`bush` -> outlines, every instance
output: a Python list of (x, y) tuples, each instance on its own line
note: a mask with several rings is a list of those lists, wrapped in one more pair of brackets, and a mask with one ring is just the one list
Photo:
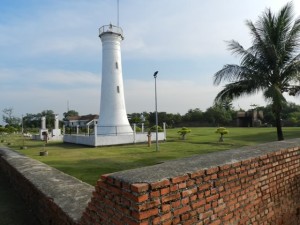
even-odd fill
[(220, 127), (214, 132), (220, 134), (219, 142), (223, 142), (224, 141), (223, 136), (224, 135), (229, 133), (229, 132), (226, 128), (222, 127)]
[[(156, 127), (156, 125), (155, 125), (151, 127), (150, 130), (152, 132), (156, 132)], [(157, 128), (158, 128), (158, 132), (163, 132), (163, 130), (159, 125)]]
[(140, 127), (136, 126), (135, 130), (136, 128), (136, 132), (141, 132), (142, 129)]
[(191, 129), (184, 127), (182, 127), (181, 130), (180, 129), (177, 133), (181, 135), (183, 141), (184, 140), (186, 139), (186, 135), (191, 132)]

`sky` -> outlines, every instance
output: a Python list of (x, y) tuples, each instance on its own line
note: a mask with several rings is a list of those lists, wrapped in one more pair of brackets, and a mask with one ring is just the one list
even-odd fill
[[(192, 0), (119, 0), (119, 25), (123, 28), (125, 38), (122, 42), (122, 61), (126, 108), (127, 113), (155, 112), (154, 72), (159, 71), (157, 79), (157, 97), (158, 111), (184, 114), (190, 109), (199, 108), (204, 111), (213, 104), (213, 100), (224, 84), (217, 86), (213, 86), (213, 75), (226, 64), (239, 63), (239, 59), (228, 51), (226, 41), (234, 39), (246, 48), (252, 45), (248, 30), (245, 24), (246, 20), (256, 21), (266, 8), (271, 8), (274, 13), (289, 1), (282, 0), (212, 0), (208, 1)], [(101, 89), (102, 47), (97, 31), (102, 25), (118, 24), (117, 0), (0, 0), (0, 110), (13, 107), (15, 117), (31, 113), (39, 113), (45, 110), (52, 110), (60, 116), (69, 109), (78, 111), (80, 115), (99, 113)], [(268, 104), (258, 92), (258, 95), (238, 99), (233, 102), (235, 108), (250, 109), (252, 104), (262, 106)], [(295, 18), (300, 16), (300, 1), (293, 1)], [(288, 100), (300, 105), (300, 97), (287, 96)]]

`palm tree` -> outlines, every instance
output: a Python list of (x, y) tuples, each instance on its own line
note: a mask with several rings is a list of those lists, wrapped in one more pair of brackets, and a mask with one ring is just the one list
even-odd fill
[(281, 117), (282, 107), (286, 100), (282, 93), (287, 92), (297, 91), (300, 86), (300, 17), (293, 21), (293, 7), (291, 3), (288, 3), (279, 11), (277, 15), (273, 14), (269, 8), (265, 11), (255, 24), (250, 21), (246, 21), (246, 25), (250, 29), (250, 33), (252, 37), (252, 46), (246, 49), (236, 41), (233, 40), (228, 42), (229, 51), (241, 57), (240, 65), (227, 64), (221, 70), (214, 74), (214, 84), (217, 85), (224, 81), (228, 82), (215, 98), (215, 102), (221, 101), (227, 98), (234, 99), (246, 95), (254, 94), (262, 91), (263, 95), (272, 105), (272, 110), (276, 119), (277, 137), (279, 141), (284, 139), (282, 130)]

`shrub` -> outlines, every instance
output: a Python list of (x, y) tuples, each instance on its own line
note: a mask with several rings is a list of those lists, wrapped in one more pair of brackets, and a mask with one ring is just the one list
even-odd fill
[(179, 133), (181, 136), (183, 141), (184, 140), (186, 139), (186, 135), (191, 132), (191, 129), (184, 127), (182, 127), (181, 130), (180, 130), (176, 133)]
[[(156, 127), (156, 125), (155, 125), (151, 127), (150, 130), (152, 132), (156, 132)], [(163, 132), (163, 130), (159, 125), (157, 128), (158, 128), (158, 132)]]
[(220, 134), (219, 142), (223, 142), (224, 141), (223, 136), (224, 135), (229, 133), (229, 132), (226, 128), (222, 127), (220, 127), (214, 132)]

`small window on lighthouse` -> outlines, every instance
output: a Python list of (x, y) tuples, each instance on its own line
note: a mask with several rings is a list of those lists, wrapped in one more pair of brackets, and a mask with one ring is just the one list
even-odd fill
[(115, 66), (116, 64), (116, 69), (118, 69), (118, 62), (116, 62), (116, 63)]
[(117, 93), (120, 93), (120, 89), (118, 85), (117, 88)]

